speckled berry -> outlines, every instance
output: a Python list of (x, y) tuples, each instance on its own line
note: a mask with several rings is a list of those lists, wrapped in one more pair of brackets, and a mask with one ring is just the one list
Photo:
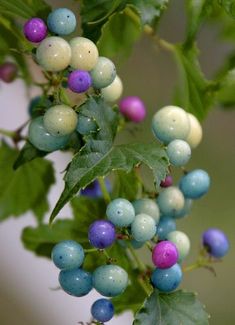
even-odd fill
[(228, 252), (229, 248), (229, 242), (227, 236), (219, 229), (214, 228), (210, 228), (204, 232), (202, 236), (202, 239), (203, 245), (207, 250), (210, 255), (216, 258), (221, 258), (225, 256)]
[(195, 116), (189, 113), (187, 113), (189, 118), (190, 124), (190, 131), (186, 139), (185, 140), (190, 146), (193, 149), (197, 147), (200, 143), (201, 142), (203, 133), (201, 125), (198, 120)]
[(113, 244), (116, 238), (115, 228), (113, 224), (109, 221), (105, 220), (97, 220), (90, 225), (88, 233), (88, 237), (91, 244), (91, 245), (100, 249), (103, 249)]
[(166, 188), (160, 192), (159, 197), (158, 195), (157, 201), (159, 208), (163, 215), (172, 216), (173, 216), (184, 207), (184, 197), (182, 193), (177, 187), (172, 186), (167, 188)]
[(104, 296), (111, 297), (117, 296), (124, 292), (128, 284), (128, 275), (126, 271), (118, 265), (114, 265), (110, 264), (111, 265), (103, 265), (97, 268), (93, 273), (93, 285), (96, 290), (102, 295)]
[(128, 226), (132, 223), (135, 218), (135, 211), (132, 205), (128, 200), (121, 198), (117, 198), (109, 203), (107, 207), (106, 214), (108, 219), (116, 226), (120, 227), (124, 227)]
[(191, 149), (189, 145), (186, 141), (177, 139), (172, 141), (168, 144), (167, 149), (166, 151), (169, 158), (170, 163), (175, 166), (178, 167), (182, 167), (186, 165), (190, 159), (191, 157)]
[(47, 34), (47, 27), (45, 23), (42, 19), (38, 18), (31, 18), (24, 24), (24, 28), (23, 29), (25, 37), (31, 42), (36, 43), (40, 42), (45, 39), (45, 38)]
[(137, 215), (142, 213), (146, 214), (150, 216), (155, 220), (156, 224), (158, 224), (160, 216), (160, 212), (159, 208), (157, 204), (154, 200), (146, 198), (142, 198), (142, 199), (135, 200), (132, 204), (135, 210), (135, 214)]
[(171, 175), (167, 175), (165, 179), (161, 181), (160, 185), (162, 188), (166, 188), (172, 186), (173, 184), (173, 179)]
[(170, 267), (177, 263), (178, 257), (178, 251), (174, 243), (173, 243), (169, 241), (162, 241), (156, 245), (153, 249), (152, 254), (152, 260), (155, 266), (161, 269), (171, 268)]
[(104, 99), (108, 102), (114, 102), (118, 100), (121, 96), (123, 91), (123, 87), (122, 82), (119, 76), (116, 75), (115, 79), (114, 80), (110, 85), (106, 87), (101, 89), (101, 93)]
[(182, 272), (181, 267), (177, 264), (176, 264), (171, 267), (166, 269), (160, 269), (158, 268), (154, 270), (151, 276), (151, 281), (154, 287), (163, 292), (169, 292), (173, 291), (178, 287), (182, 280)]
[(90, 75), (87, 71), (83, 70), (76, 70), (72, 72), (71, 72), (68, 77), (68, 88), (72, 91), (76, 93), (82, 93), (87, 91), (90, 87), (92, 83), (92, 81)]
[(111, 60), (105, 57), (99, 57), (97, 62), (95, 66), (90, 72), (92, 80), (92, 84), (94, 88), (99, 89), (109, 86), (114, 80), (116, 76), (116, 70), (115, 66)]
[(129, 96), (124, 98), (120, 101), (119, 106), (120, 112), (127, 118), (132, 121), (136, 123), (143, 121), (146, 115), (146, 110), (145, 106), (143, 102), (139, 97), (135, 96)]
[(111, 301), (107, 299), (102, 298), (97, 300), (92, 304), (91, 309), (91, 313), (94, 319), (100, 322), (108, 322), (114, 315), (114, 307)]
[(95, 44), (90, 40), (86, 38), (82, 37), (75, 37), (70, 41), (71, 53), (71, 60), (70, 64), (72, 68), (76, 69), (89, 71), (93, 69), (97, 63), (98, 59), (98, 50)]
[(184, 232), (180, 231), (173, 231), (167, 234), (167, 240), (172, 241), (170, 242), (174, 243), (177, 248), (179, 256), (178, 261), (180, 263), (186, 258), (189, 253), (190, 249), (190, 242), (189, 238)]
[(58, 35), (68, 35), (72, 33), (75, 30), (77, 22), (76, 23), (76, 18), (73, 12), (70, 10), (66, 8), (57, 8), (50, 13), (47, 19), (47, 24), (50, 31)]
[(8, 83), (12, 83), (10, 82), (14, 81), (17, 76), (18, 70), (18, 68), (16, 64), (12, 62), (6, 62), (0, 65), (0, 79), (5, 82)]
[(92, 288), (92, 275), (88, 272), (87, 272), (82, 269), (78, 268), (79, 269), (66, 270), (62, 270), (59, 275), (59, 282), (61, 287), (64, 291), (70, 295), (78, 297), (84, 296), (90, 292)]
[(155, 236), (156, 232), (156, 223), (154, 219), (150, 216), (142, 213), (143, 214), (136, 215), (136, 216), (132, 224), (131, 225), (131, 233), (133, 237), (136, 241), (143, 242), (147, 241), (151, 239)]
[(196, 199), (200, 198), (208, 192), (210, 185), (210, 178), (207, 172), (203, 170), (199, 169), (190, 172), (185, 175), (181, 178), (179, 186), (185, 197), (191, 199)]
[(169, 233), (176, 230), (176, 223), (174, 219), (172, 217), (162, 216), (160, 219), (159, 223), (157, 227), (157, 230), (156, 235), (157, 235), (159, 240), (165, 240), (167, 237), (168, 233)]

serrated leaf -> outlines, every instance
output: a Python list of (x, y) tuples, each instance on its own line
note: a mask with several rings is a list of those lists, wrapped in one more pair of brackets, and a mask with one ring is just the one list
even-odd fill
[(47, 199), (48, 191), (55, 180), (53, 170), (52, 163), (41, 158), (24, 166), (20, 169), (16, 171), (13, 170), (13, 164), (18, 154), (18, 151), (11, 148), (4, 143), (2, 143), (0, 149), (0, 180), (1, 178), (0, 187), (0, 220), (3, 220), (11, 216), (18, 216), (30, 210), (34, 212), (40, 222), (49, 207)]
[(112, 193), (112, 197), (114, 198), (121, 197), (125, 198), (130, 201), (132, 201), (136, 199), (138, 193), (139, 187), (139, 181), (137, 176), (136, 175), (135, 171), (131, 171), (130, 173), (126, 173), (126, 172), (120, 170), (115, 173), (115, 178), (114, 185)]
[(135, 318), (133, 325), (183, 325), (205, 325), (209, 324), (208, 319), (208, 315), (205, 311), (203, 306), (200, 302), (196, 297), (194, 293), (179, 290), (172, 293), (166, 294), (155, 291), (146, 299), (140, 310), (136, 313)]
[(14, 163), (13, 167), (15, 170), (17, 169), (24, 164), (33, 160), (37, 158), (43, 157), (49, 153), (47, 152), (41, 151), (34, 147), (31, 143), (27, 141), (21, 150), (15, 162)]
[(34, 17), (46, 18), (50, 11), (50, 7), (45, 1), (41, 0), (23, 0), (25, 1), (19, 0), (0, 0), (0, 11), (2, 14), (6, 14), (12, 16), (25, 18), (26, 19)]

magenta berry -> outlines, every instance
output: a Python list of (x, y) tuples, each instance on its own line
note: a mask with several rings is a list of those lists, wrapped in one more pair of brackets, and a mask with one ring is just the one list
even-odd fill
[(229, 242), (227, 236), (219, 229), (214, 228), (210, 228), (203, 233), (202, 238), (203, 243), (204, 247), (206, 247), (207, 250), (210, 255), (217, 258), (221, 258), (226, 255), (229, 249)]
[(178, 251), (176, 247), (172, 242), (168, 241), (162, 241), (155, 246), (152, 252), (152, 260), (155, 266), (156, 266), (161, 269), (171, 268), (170, 267), (177, 263), (178, 257)]
[(122, 99), (119, 104), (120, 112), (126, 117), (130, 120), (136, 123), (142, 122), (146, 115), (146, 110), (145, 106), (143, 102), (139, 97), (135, 96), (130, 96)]
[(165, 188), (169, 187), (173, 185), (173, 179), (171, 175), (167, 175), (165, 179), (161, 181), (160, 186), (164, 188)]
[(24, 25), (24, 34), (27, 39), (31, 42), (36, 43), (41, 42), (46, 37), (47, 33), (47, 27), (43, 20), (39, 18), (30, 18)]
[(68, 85), (69, 89), (73, 91), (73, 92), (80, 93), (86, 92), (90, 87), (92, 83), (91, 77), (89, 73), (89, 72), (82, 70), (76, 70), (72, 72), (71, 72), (68, 77)]
[(1, 65), (0, 66), (0, 79), (7, 83), (9, 83), (13, 81), (16, 77), (17, 76), (18, 68), (15, 63), (10, 62), (6, 62)]
[(97, 248), (102, 249), (112, 245), (116, 238), (115, 228), (113, 224), (109, 221), (105, 220), (97, 220), (90, 225), (88, 233), (88, 237), (91, 244), (93, 246)]

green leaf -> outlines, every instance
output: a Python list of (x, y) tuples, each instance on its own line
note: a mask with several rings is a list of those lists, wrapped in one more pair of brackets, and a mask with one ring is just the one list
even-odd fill
[(142, 28), (141, 24), (140, 17), (134, 6), (127, 5), (123, 11), (117, 12), (110, 16), (107, 22), (103, 26), (101, 31), (101, 35), (97, 43), (98, 48), (101, 55), (105, 56), (112, 57), (116, 55), (121, 55), (125, 56), (129, 55), (133, 46), (136, 41), (140, 37), (142, 32)]
[(218, 2), (221, 6), (226, 12), (228, 14), (234, 19), (235, 17), (235, 4), (234, 0), (218, 0)]
[(139, 187), (139, 181), (137, 176), (136, 175), (135, 171), (131, 171), (130, 173), (126, 173), (126, 172), (120, 170), (115, 173), (115, 180), (112, 195), (113, 198), (122, 197), (128, 199), (126, 200), (132, 201), (136, 199), (138, 193)]
[(51, 10), (50, 7), (45, 1), (41, 0), (23, 0), (25, 1), (19, 0), (0, 0), (0, 11), (2, 14), (6, 14), (8, 15), (17, 17), (17, 18), (21, 17), (26, 19), (34, 17), (46, 18)]
[(47, 198), (48, 192), (51, 186), (55, 182), (54, 177), (52, 163), (41, 158), (26, 165), (16, 171), (13, 170), (13, 164), (18, 154), (18, 151), (11, 148), (4, 143), (2, 143), (0, 149), (0, 177), (1, 181), (0, 184), (0, 220), (3, 220), (11, 216), (19, 216), (30, 210), (34, 212), (38, 219), (40, 221), (49, 208)]
[(136, 313), (135, 318), (133, 325), (180, 325), (182, 324), (187, 325), (205, 325), (209, 324), (208, 319), (208, 315), (205, 311), (203, 306), (196, 297), (194, 293), (179, 290), (172, 293), (166, 294), (155, 291), (146, 299), (140, 310)]

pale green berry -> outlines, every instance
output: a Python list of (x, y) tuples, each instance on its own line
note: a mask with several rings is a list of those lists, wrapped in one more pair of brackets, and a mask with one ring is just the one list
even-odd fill
[(142, 213), (146, 214), (150, 216), (155, 220), (156, 224), (158, 224), (160, 216), (160, 212), (159, 208), (157, 204), (154, 200), (147, 198), (143, 198), (141, 199), (135, 200), (132, 204), (135, 210), (135, 214), (137, 215)]
[(188, 135), (186, 139), (185, 140), (190, 146), (191, 148), (195, 148), (198, 146), (202, 139), (202, 136), (203, 134), (201, 125), (196, 117), (190, 113), (188, 113), (188, 117), (190, 122), (190, 130)]
[(176, 245), (179, 255), (178, 262), (182, 262), (187, 256), (189, 254), (190, 248), (190, 242), (189, 238), (184, 232), (180, 231), (173, 231), (169, 233), (168, 234), (166, 239), (172, 242)]
[(110, 85), (114, 80), (116, 76), (116, 70), (115, 66), (112, 61), (105, 57), (99, 57), (97, 63), (90, 73), (92, 78), (92, 84), (94, 88), (99, 89), (104, 88)]
[(131, 225), (131, 233), (134, 239), (139, 242), (144, 242), (152, 239), (156, 233), (156, 223), (154, 219), (150, 216), (146, 214), (142, 213), (137, 215), (136, 216), (134, 220)]
[(162, 191), (160, 193), (157, 199), (157, 202), (160, 209), (163, 215), (168, 216), (174, 217), (174, 215), (182, 209), (183, 209), (184, 205), (184, 201), (185, 201), (183, 193), (176, 187), (173, 186), (166, 188)]
[(123, 91), (123, 85), (121, 80), (119, 76), (116, 76), (114, 80), (110, 85), (106, 87), (101, 89), (101, 93), (104, 98), (107, 102), (114, 102), (118, 100), (121, 96)]

